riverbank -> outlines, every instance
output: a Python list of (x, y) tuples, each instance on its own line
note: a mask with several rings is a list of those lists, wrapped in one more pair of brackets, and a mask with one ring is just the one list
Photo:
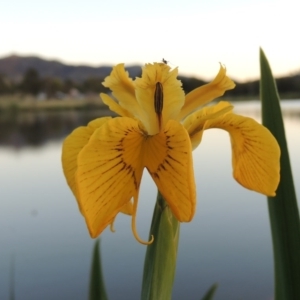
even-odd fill
[(102, 101), (99, 96), (96, 96), (79, 99), (71, 99), (73, 98), (65, 99), (56, 99), (38, 100), (33, 97), (26, 97), (6, 96), (2, 96), (0, 99), (0, 111), (14, 110), (31, 111), (38, 110), (36, 111), (43, 110), (66, 110), (73, 109), (77, 110), (92, 109), (100, 109), (106, 107)]
[[(87, 110), (107, 108), (107, 107), (102, 101), (100, 97), (96, 95), (88, 97), (77, 99), (72, 98), (60, 99), (55, 99), (39, 100), (31, 96), (23, 96), (0, 96), (0, 113), (6, 111), (34, 111), (53, 110), (51, 111), (60, 110)], [(259, 96), (255, 97), (245, 96), (243, 97), (222, 97), (221, 99), (226, 101), (233, 102), (247, 102), (252, 101), (255, 99), (259, 99)], [(280, 96), (283, 101), (288, 100), (299, 99), (298, 95), (285, 94)]]

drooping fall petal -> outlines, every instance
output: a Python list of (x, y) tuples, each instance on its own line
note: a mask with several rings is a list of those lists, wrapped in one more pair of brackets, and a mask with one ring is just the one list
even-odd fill
[(63, 169), (67, 182), (73, 193), (77, 200), (77, 196), (75, 180), (75, 173), (77, 170), (77, 157), (79, 153), (82, 149), (88, 142), (90, 138), (94, 131), (100, 127), (112, 117), (102, 117), (104, 118), (99, 118), (92, 121), (86, 126), (79, 127), (76, 129), (64, 140), (62, 150), (62, 163)]
[(235, 88), (235, 84), (226, 74), (226, 70), (221, 64), (219, 72), (213, 81), (209, 83), (199, 87), (187, 94), (185, 99), (185, 103), (181, 110), (179, 115), (177, 117), (178, 122), (183, 119), (199, 107), (204, 105), (221, 96), (228, 90)]
[(217, 118), (206, 121), (204, 125), (204, 129), (213, 128), (219, 128), (228, 131), (230, 135), (232, 148), (232, 156), (233, 176), (240, 184), (247, 188), (269, 196), (274, 196), (280, 179), (280, 166), (279, 162), (280, 154), (280, 149), (276, 140), (267, 128), (258, 123), (254, 120), (250, 118), (241, 116), (232, 113), (228, 113)]
[(178, 122), (171, 119), (167, 124), (164, 130), (157, 135), (147, 138), (145, 145), (145, 165), (156, 184), (160, 192), (170, 207), (176, 217), (180, 221), (187, 222), (191, 220), (195, 212), (196, 198), (191, 144), (188, 134), (184, 127)]
[(88, 143), (79, 154), (77, 162), (76, 182), (78, 199), (89, 230), (92, 237), (98, 236), (105, 228), (108, 224), (112, 222), (117, 213), (129, 202), (132, 197), (137, 198), (142, 172), (142, 156), (143, 136), (139, 129), (137, 121), (125, 117), (119, 118), (111, 119), (93, 133)]
[(233, 174), (235, 179), (241, 184), (247, 188), (269, 196), (274, 196), (280, 179), (280, 149), (276, 140), (269, 130), (251, 118), (247, 118), (233, 114), (227, 114), (224, 118), (222, 126), (227, 126), (222, 128), (227, 130), (230, 134), (233, 154), (232, 155)]
[(200, 143), (203, 135), (204, 125), (207, 120), (216, 118), (221, 116), (233, 110), (233, 106), (229, 103), (221, 100), (218, 104), (212, 106), (206, 107), (200, 110), (195, 112), (189, 116), (184, 120), (183, 124), (187, 131), (190, 137), (193, 149), (195, 149)]

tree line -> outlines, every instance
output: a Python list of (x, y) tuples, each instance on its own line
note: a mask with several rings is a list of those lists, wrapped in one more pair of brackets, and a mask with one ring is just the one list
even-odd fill
[(47, 98), (55, 98), (58, 92), (68, 94), (72, 89), (76, 89), (83, 94), (92, 93), (108, 92), (108, 89), (102, 85), (104, 78), (98, 77), (91, 77), (81, 82), (77, 82), (70, 79), (63, 80), (60, 78), (49, 77), (41, 78), (37, 70), (33, 68), (29, 68), (25, 73), (21, 81), (19, 82), (15, 82), (8, 79), (3, 75), (0, 74), (0, 95), (17, 94), (36, 96), (41, 92), (46, 94)]
[[(4, 75), (0, 75), (0, 95), (16, 94), (37, 96), (41, 92), (45, 94), (47, 98), (57, 98), (59, 94), (63, 94), (68, 95), (73, 88), (85, 95), (90, 93), (97, 94), (102, 92), (106, 93), (110, 91), (102, 85), (105, 77), (90, 77), (87, 79), (80, 82), (69, 79), (62, 80), (61, 78), (46, 77), (42, 78), (35, 68), (29, 68), (25, 73), (22, 79), (18, 82), (14, 82), (10, 80)], [(284, 77), (276, 79), (278, 90), (282, 98), (300, 98), (300, 74), (292, 76)], [(259, 81), (250, 81), (252, 82), (240, 83), (236, 82), (236, 88), (227, 92), (226, 93), (226, 97), (233, 99), (242, 98), (259, 98)], [(186, 93), (206, 83), (205, 81), (195, 78), (179, 76), (179, 78), (182, 82), (183, 88)]]

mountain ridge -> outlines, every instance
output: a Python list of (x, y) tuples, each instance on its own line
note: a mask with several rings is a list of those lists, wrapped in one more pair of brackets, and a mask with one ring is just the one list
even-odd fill
[[(49, 60), (35, 56), (22, 56), (13, 54), (0, 59), (0, 92), (5, 93), (11, 93), (11, 86), (16, 85), (16, 90), (20, 89), (25, 73), (30, 69), (35, 69), (41, 79), (48, 80), (59, 79), (62, 83), (71, 80), (74, 84), (72, 85), (78, 87), (88, 83), (88, 87), (83, 87), (78, 89), (87, 91), (90, 90), (101, 92), (106, 92), (101, 83), (105, 77), (109, 75), (113, 66), (104, 65), (96, 67), (81, 64), (79, 65), (72, 65), (63, 63), (57, 60)], [(300, 99), (300, 72), (293, 75), (276, 78), (276, 81), (279, 92), (286, 98)], [(226, 98), (231, 98), (246, 97), (255, 98), (259, 97), (259, 79), (240, 83), (235, 80), (236, 85), (235, 89), (226, 92)], [(183, 76), (179, 75), (178, 78), (182, 83), (184, 91), (187, 93), (207, 82), (199, 78)], [(126, 65), (125, 67), (131, 78), (140, 77), (142, 72), (141, 65)], [(93, 87), (91, 89), (91, 83)]]
[[(21, 81), (25, 73), (30, 67), (36, 70), (42, 78), (49, 77), (59, 78), (65, 80), (70, 79), (76, 82), (81, 82), (91, 77), (99, 77), (103, 78), (109, 75), (112, 69), (112, 66), (105, 65), (97, 67), (90, 66), (86, 65), (72, 65), (63, 63), (57, 60), (49, 60), (41, 58), (37, 56), (21, 56), (13, 54), (2, 58), (0, 58), (0, 73), (15, 82)], [(131, 76), (135, 77), (141, 75), (141, 66), (135, 65), (125, 66)]]

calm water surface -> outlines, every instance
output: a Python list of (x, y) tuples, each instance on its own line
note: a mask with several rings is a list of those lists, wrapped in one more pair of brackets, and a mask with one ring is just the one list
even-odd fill
[[(92, 249), (94, 242), (89, 236), (83, 219), (63, 176), (60, 161), (62, 140), (74, 127), (85, 124), (100, 113), (69, 112), (50, 114), (43, 113), (36, 115), (29, 113), (0, 119), (1, 130), (0, 139), (0, 202), (0, 299), (8, 299), (12, 285), (17, 299), (28, 300), (79, 299), (87, 299)], [(176, 277), (174, 286), (173, 299), (199, 299), (212, 284), (217, 282), (219, 286), (215, 299), (273, 299), (273, 262), (267, 206), (265, 197), (242, 188), (231, 176), (231, 152), (228, 134), (221, 130), (208, 130), (204, 134), (200, 147), (193, 153), (197, 188), (197, 211), (192, 223), (181, 224), (181, 232)], [(140, 299), (140, 293), (145, 247), (136, 242), (132, 235), (129, 217), (118, 215), (115, 225), (116, 232), (112, 233), (107, 229), (102, 235), (101, 244), (104, 273), (109, 299)], [(286, 130), (294, 176), (297, 196), (300, 194), (300, 159), (298, 154), (300, 149), (300, 101), (288, 102), (283, 103)], [(139, 233), (142, 238), (147, 239), (153, 211), (156, 188), (145, 171), (142, 182), (137, 223)], [(245, 104), (235, 104), (237, 112), (260, 120), (259, 102), (250, 102)]]

